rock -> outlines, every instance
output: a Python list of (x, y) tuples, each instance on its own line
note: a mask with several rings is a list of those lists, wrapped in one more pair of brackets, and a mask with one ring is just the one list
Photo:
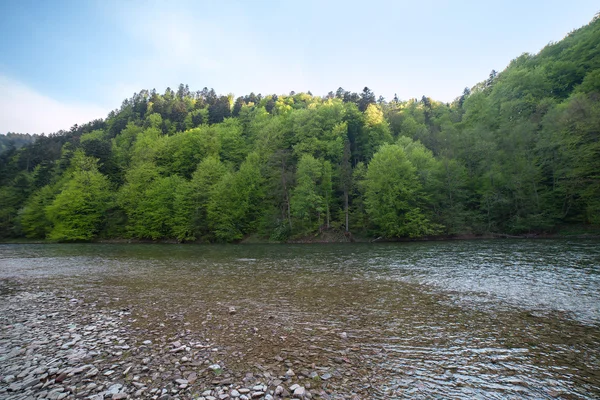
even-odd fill
[(289, 377), (294, 376), (295, 376), (295, 373), (294, 372), (291, 368), (284, 374)]
[(112, 375), (115, 371), (113, 370), (109, 370), (103, 373), (104, 376), (108, 376)]
[(4, 377), (3, 382), (9, 384), (13, 382), (16, 378), (14, 375), (8, 375)]
[(300, 386), (301, 387), (296, 388), (293, 393), (293, 397), (302, 399), (303, 398), (305, 397), (306, 392), (304, 387)]
[(152, 341), (150, 340), (147, 340), (143, 341), (143, 344), (147, 346), (151, 345), (152, 343)]
[(41, 379), (32, 377), (33, 378), (29, 378), (23, 381), (21, 385), (21, 389), (24, 389), (35, 385), (41, 381), (39, 380)]
[(229, 307), (229, 314), (231, 315), (235, 315), (237, 312), (236, 308), (232, 306), (233, 307)]
[(54, 382), (60, 383), (64, 381), (67, 377), (67, 374), (63, 372), (64, 373), (59, 374), (54, 380), (56, 381)]
[(122, 392), (120, 393), (114, 394), (112, 397), (113, 400), (120, 400), (125, 399), (127, 398), (127, 394)]
[(21, 389), (21, 385), (18, 383), (13, 383), (9, 385), (8, 390), (11, 391), (15, 392), (20, 390)]
[(328, 380), (333, 376), (329, 373), (326, 373), (322, 375), (321, 378), (323, 380)]
[(340, 337), (343, 339), (347, 339), (348, 337), (347, 333), (346, 332), (342, 332), (341, 334), (340, 332)]
[(239, 391), (234, 389), (230, 392), (230, 396), (234, 398), (240, 397), (240, 393)]
[(218, 364), (213, 364), (208, 367), (208, 368), (214, 371), (218, 371), (222, 369), (222, 367)]
[(174, 348), (175, 349), (170, 350), (171, 353), (176, 353), (181, 352), (186, 350), (186, 347), (182, 345), (182, 346)]
[(282, 386), (278, 385), (275, 389), (275, 395), (280, 396), (284, 393), (284, 388)]
[(257, 398), (262, 397), (265, 393), (262, 391), (256, 391), (251, 393), (251, 398)]
[(195, 372), (191, 372), (186, 378), (189, 383), (192, 384), (197, 380), (197, 374)]
[(292, 393), (293, 392), (298, 388), (301, 386), (298, 384), (293, 384), (293, 385), (289, 387), (289, 389)]
[(123, 385), (118, 383), (110, 386), (106, 392), (107, 395), (116, 395), (114, 394), (120, 393), (119, 392), (123, 386)]
[(272, 400), (274, 399), (272, 395), (270, 394), (266, 394), (264, 398), (264, 400)]
[(174, 381), (180, 385), (184, 385), (183, 384), (187, 385), (189, 382), (185, 379), (177, 379)]

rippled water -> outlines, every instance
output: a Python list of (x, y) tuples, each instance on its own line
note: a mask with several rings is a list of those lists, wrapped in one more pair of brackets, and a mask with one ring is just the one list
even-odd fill
[[(249, 349), (246, 326), (271, 327), (289, 332), (286, 347), (310, 345), (320, 351), (310, 356), (317, 364), (325, 351), (346, 351), (348, 346), (362, 362), (356, 373), (371, 382), (373, 398), (600, 398), (600, 242), (555, 240), (519, 241), (496, 241), (434, 242), (379, 244), (194, 246), (190, 245), (0, 245), (0, 279), (15, 279), (45, 287), (64, 287), (137, 309), (141, 324), (150, 327), (183, 324), (190, 329), (203, 330), (230, 348), (246, 352), (248, 357), (268, 357), (278, 353), (278, 343), (266, 340), (267, 346), (254, 345)], [(243, 317), (243, 322), (221, 322), (224, 308), (235, 305)], [(347, 344), (338, 339), (339, 332), (347, 333)]]

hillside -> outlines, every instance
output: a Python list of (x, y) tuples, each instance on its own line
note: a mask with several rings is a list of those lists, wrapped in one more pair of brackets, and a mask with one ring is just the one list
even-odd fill
[(250, 235), (277, 241), (298, 238), (330, 229), (386, 238), (489, 233), (548, 233), (566, 225), (600, 225), (600, 21), (598, 17), (557, 43), (549, 44), (536, 55), (524, 54), (514, 59), (504, 71), (491, 73), (487, 79), (466, 91), (449, 105), (426, 97), (404, 101), (378, 99), (366, 86), (362, 93), (351, 93), (341, 88), (322, 97), (306, 93), (283, 95), (219, 95), (213, 90), (192, 91), (186, 86), (160, 93), (142, 89), (105, 118), (42, 138), (20, 148), (11, 147), (0, 153), (0, 236), (42, 238), (65, 241), (101, 238), (174, 239), (181, 241), (238, 241)]

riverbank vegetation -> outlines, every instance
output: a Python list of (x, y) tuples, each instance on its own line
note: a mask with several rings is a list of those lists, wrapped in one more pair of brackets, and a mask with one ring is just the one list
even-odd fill
[(425, 97), (407, 100), (378, 98), (367, 86), (358, 94), (340, 88), (323, 96), (292, 92), (287, 95), (220, 95), (210, 88), (195, 92), (184, 85), (162, 92), (141, 90), (105, 118), (42, 137), (19, 148), (12, 146), (0, 154), (0, 234), (4, 238), (45, 238), (62, 241), (119, 238), (190, 241), (238, 241), (250, 235), (280, 242), (330, 230), (387, 238), (488, 233), (515, 234), (556, 231), (560, 226), (600, 226), (600, 21), (598, 17), (558, 42), (549, 44), (536, 55), (524, 54), (513, 60), (503, 72), (492, 72), (487, 79), (466, 90), (450, 104)]

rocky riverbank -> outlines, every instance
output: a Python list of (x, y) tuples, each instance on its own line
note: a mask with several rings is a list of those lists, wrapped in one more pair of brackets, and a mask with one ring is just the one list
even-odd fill
[[(177, 322), (166, 320), (153, 327), (138, 323), (143, 317), (117, 302), (85, 300), (85, 294), (38, 287), (21, 283), (2, 281), (0, 287), (0, 399), (124, 399), (135, 398), (168, 399), (172, 398), (216, 400), (233, 399), (278, 399), (287, 398), (310, 399), (372, 398), (370, 381), (355, 370), (358, 360), (344, 350), (322, 349), (317, 345), (298, 348), (290, 333), (290, 346), (269, 359), (259, 358), (252, 360), (243, 357), (239, 348), (223, 339), (227, 336), (221, 333), (219, 339), (211, 340), (207, 330), (178, 329)], [(257, 341), (267, 343), (274, 338), (261, 335), (258, 328), (240, 319), (240, 325), (232, 326), (231, 338), (244, 329), (249, 353)], [(235, 320), (238, 310), (231, 306), (224, 313), (223, 318)], [(337, 333), (339, 342), (348, 342), (347, 333)], [(282, 336), (276, 340), (288, 340)]]

